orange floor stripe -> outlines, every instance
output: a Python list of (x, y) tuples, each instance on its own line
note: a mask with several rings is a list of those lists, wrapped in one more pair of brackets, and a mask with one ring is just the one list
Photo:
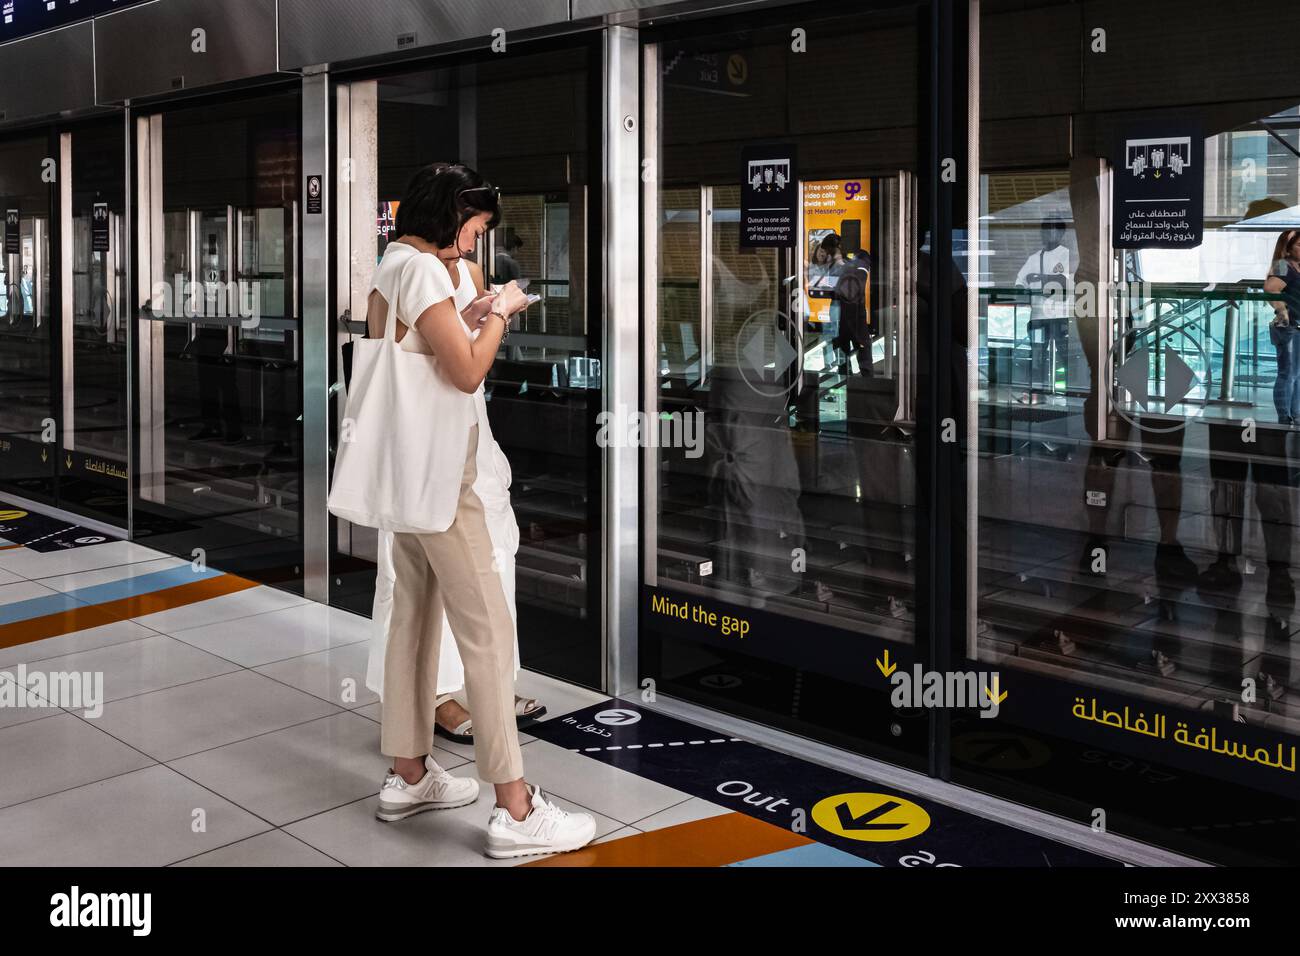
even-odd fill
[(0, 551), (4, 551), (24, 547), (24, 545), (18, 544), (9, 544), (7, 545), (0, 545)]
[(10, 647), (190, 604), (258, 586), (256, 582), (227, 574), (104, 603), (71, 609), (58, 613), (0, 626), (0, 648)]
[(813, 843), (809, 838), (744, 814), (732, 812), (717, 816), (596, 844), (572, 853), (562, 854), (523, 864), (535, 867), (661, 867), (678, 866), (717, 867)]

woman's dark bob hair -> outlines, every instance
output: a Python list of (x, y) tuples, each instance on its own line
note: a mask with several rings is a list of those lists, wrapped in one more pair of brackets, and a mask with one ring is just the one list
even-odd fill
[(395, 236), (414, 235), (440, 248), (452, 247), (465, 223), (478, 213), (491, 213), (488, 228), (494, 228), (502, 217), (496, 189), (474, 170), (460, 163), (434, 163), (419, 170), (412, 178), (398, 207), (395, 225)]

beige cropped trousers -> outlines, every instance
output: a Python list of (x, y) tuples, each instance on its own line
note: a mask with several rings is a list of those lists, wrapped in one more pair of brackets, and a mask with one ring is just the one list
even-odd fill
[(437, 674), (444, 610), (463, 662), (468, 707), (473, 716), (477, 776), (494, 785), (518, 780), (524, 776), (515, 718), (515, 628), (497, 569), (483, 505), (475, 493), (478, 426), (471, 426), (456, 515), (447, 531), (429, 534), (396, 533), (393, 537), (394, 590), (391, 623), (384, 661), (381, 750), (390, 757), (419, 758), (431, 751), (439, 679)]

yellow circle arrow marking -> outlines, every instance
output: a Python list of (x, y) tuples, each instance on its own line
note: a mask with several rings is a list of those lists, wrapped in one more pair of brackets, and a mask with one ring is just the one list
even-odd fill
[(929, 814), (920, 806), (903, 798), (890, 794), (859, 792), (834, 795), (818, 802), (812, 809), (812, 818), (823, 830), (841, 837), (869, 842), (896, 842), (910, 839), (926, 831), (930, 824)]

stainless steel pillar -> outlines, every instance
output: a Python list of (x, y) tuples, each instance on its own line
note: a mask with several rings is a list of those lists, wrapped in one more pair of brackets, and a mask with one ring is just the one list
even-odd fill
[[(334, 341), (334, 327), (329, 304), (330, 261), (329, 222), (331, 201), (329, 155), (331, 101), (329, 75), (323, 68), (308, 68), (302, 80), (302, 305), (301, 333), (303, 474), (301, 503), (304, 556), (304, 596), (319, 602), (329, 601), (329, 516), (326, 508), (329, 474), (329, 351)], [(320, 178), (320, 213), (311, 212), (307, 192), (315, 176)]]
[[(603, 328), (605, 341), (603, 410), (610, 413), (638, 410), (640, 345), (639, 298), (640, 238), (639, 228), (640, 156), (639, 35), (634, 28), (615, 26), (606, 29), (604, 40), (603, 178), (605, 267)], [(612, 694), (630, 694), (637, 686), (637, 627), (639, 526), (638, 449), (620, 446), (603, 449), (605, 517), (605, 633), (606, 691)]]

